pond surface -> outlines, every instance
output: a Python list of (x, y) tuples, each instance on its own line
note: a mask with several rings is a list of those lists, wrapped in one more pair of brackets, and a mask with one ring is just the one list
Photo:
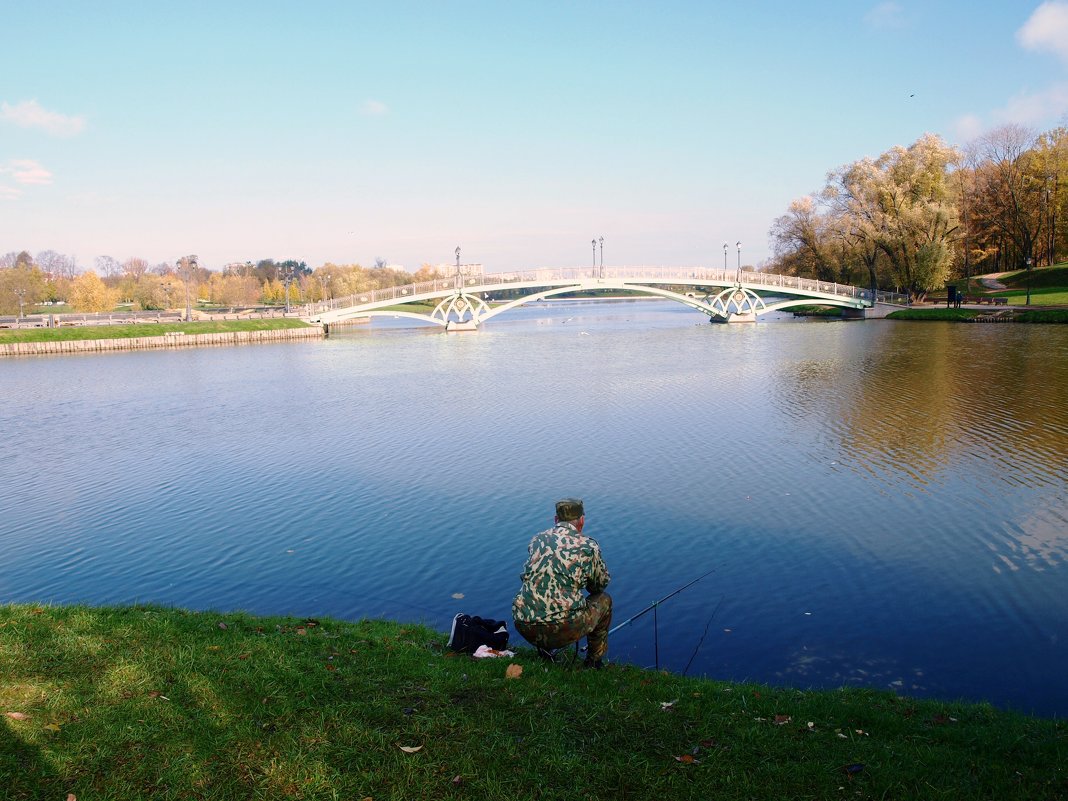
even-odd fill
[(871, 686), (916, 696), (973, 699), (1044, 715), (1068, 715), (1068, 326), (774, 320), (750, 325), (709, 325), (705, 318), (671, 302), (545, 302), (495, 319), (480, 332), (457, 334), (378, 323), (339, 331), (323, 342), (12, 359), (0, 362), (4, 399), (0, 416), (0, 602), (162, 603), (195, 608), (354, 619), (372, 615), (423, 622), (444, 632), (456, 611), (508, 619), (530, 536), (551, 524), (555, 498), (574, 494), (586, 500), (587, 532), (599, 539), (611, 571), (617, 623), (708, 570), (715, 572), (658, 608), (612, 638), (609, 657), (696, 675), (806, 687)]

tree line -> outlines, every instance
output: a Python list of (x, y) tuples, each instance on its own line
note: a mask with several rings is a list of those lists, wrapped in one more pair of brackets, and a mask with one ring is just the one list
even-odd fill
[(188, 299), (192, 305), (202, 302), (223, 307), (278, 306), (290, 303), (316, 302), (379, 288), (402, 285), (444, 277), (438, 270), (425, 264), (413, 274), (379, 260), (370, 269), (357, 264), (325, 264), (313, 270), (302, 261), (269, 259), (227, 264), (217, 271), (201, 266), (194, 257), (184, 257), (173, 263), (152, 264), (136, 256), (121, 262), (109, 256), (96, 257), (95, 269), (81, 270), (73, 257), (46, 250), (34, 256), (23, 250), (0, 255), (0, 315), (40, 313), (42, 304), (62, 304), (81, 312), (107, 312), (123, 306), (136, 310), (158, 310), (184, 307)]
[(788, 212), (775, 220), (769, 232), (775, 256), (763, 269), (800, 276), (907, 292), (915, 298), (945, 286), (948, 281), (994, 272), (1010, 271), (1053, 264), (1068, 247), (1068, 228), (1063, 224), (1068, 205), (1068, 128), (1061, 127), (1040, 134), (1018, 125), (1006, 125), (990, 132), (963, 148), (951, 147), (936, 135), (926, 134), (908, 147), (896, 146), (876, 158), (864, 158), (830, 171), (823, 189), (791, 202)]

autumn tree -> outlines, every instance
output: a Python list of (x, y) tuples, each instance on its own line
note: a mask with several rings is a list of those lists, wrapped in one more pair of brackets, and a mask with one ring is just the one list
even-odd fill
[(116, 292), (105, 285), (101, 279), (95, 272), (90, 270), (82, 274), (72, 281), (68, 301), (73, 308), (79, 311), (92, 312), (103, 312), (112, 310), (116, 303)]
[(978, 173), (974, 205), (978, 218), (987, 229), (998, 236), (1004, 248), (1011, 250), (1011, 263), (1017, 267), (1023, 267), (1026, 259), (1033, 256), (1046, 219), (1043, 208), (1049, 179), (1033, 150), (1037, 142), (1037, 135), (1029, 129), (1016, 125), (1005, 125), (979, 139), (979, 146), (985, 163)]
[(57, 277), (72, 278), (77, 274), (77, 270), (74, 258), (51, 250), (46, 250), (37, 254), (36, 263), (46, 275)]
[(776, 256), (781, 259), (791, 256), (791, 270), (794, 274), (829, 281), (838, 280), (839, 266), (835, 262), (832, 250), (832, 217), (819, 207), (817, 198), (810, 195), (791, 202), (788, 213), (776, 219), (769, 233)]
[(107, 255), (96, 256), (95, 262), (98, 270), (106, 278), (111, 278), (120, 274), (122, 270), (119, 260)]
[(832, 174), (832, 190), (852, 242), (866, 256), (872, 273), (879, 258), (883, 261), (895, 285), (915, 296), (923, 296), (930, 290), (942, 286), (949, 276), (953, 263), (955, 238), (959, 229), (958, 211), (950, 179), (951, 168), (958, 156), (956, 149), (945, 144), (938, 135), (926, 134), (908, 148), (896, 146), (876, 159), (864, 159), (844, 167)]
[(37, 266), (20, 263), (19, 265), (0, 270), (0, 314), (27, 314), (33, 311), (33, 305), (47, 298), (47, 278)]

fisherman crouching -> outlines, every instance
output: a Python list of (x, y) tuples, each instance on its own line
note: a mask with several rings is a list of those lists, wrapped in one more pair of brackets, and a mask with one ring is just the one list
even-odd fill
[(601, 668), (607, 651), (607, 639), (612, 617), (612, 599), (604, 590), (611, 579), (597, 541), (582, 533), (585, 520), (582, 499), (567, 498), (556, 502), (555, 526), (534, 536), (528, 546), (528, 556), (522, 576), (522, 587), (514, 600), (512, 609), (516, 630), (545, 657), (551, 659), (554, 651), (587, 637), (586, 667)]

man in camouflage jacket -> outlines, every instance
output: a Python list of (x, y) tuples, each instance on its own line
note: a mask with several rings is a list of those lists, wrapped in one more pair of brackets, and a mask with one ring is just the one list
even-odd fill
[(563, 647), (587, 636), (587, 666), (600, 667), (607, 648), (607, 637), (612, 615), (612, 599), (604, 590), (611, 579), (596, 540), (583, 534), (584, 510), (582, 500), (570, 498), (557, 501), (555, 526), (534, 536), (528, 547), (529, 556), (522, 575), (522, 587), (513, 602), (513, 614), (516, 630), (542, 652)]

